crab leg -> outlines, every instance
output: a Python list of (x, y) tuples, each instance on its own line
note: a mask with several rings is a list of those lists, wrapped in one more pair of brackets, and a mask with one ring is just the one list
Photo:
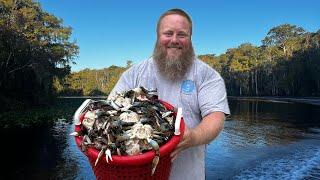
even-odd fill
[(117, 153), (120, 157), (121, 156), (121, 152), (119, 148), (117, 148)]
[(88, 144), (92, 144), (92, 142), (88, 135), (85, 135), (83, 138), (86, 140), (84, 142)]
[(156, 154), (157, 155), (153, 158), (152, 165), (152, 170), (151, 174), (152, 176), (155, 172), (157, 166), (159, 162), (159, 153), (158, 155)]
[(105, 150), (105, 149), (102, 148), (98, 155), (98, 156), (95, 162), (95, 166), (96, 166), (99, 160), (102, 156)]
[(110, 101), (111, 105), (114, 109), (118, 111), (118, 109), (119, 111), (121, 107), (118, 106), (120, 105), (117, 105), (114, 101)]
[(83, 139), (81, 141), (80, 145), (81, 149), (83, 152), (86, 151), (86, 142), (87, 138), (86, 140), (87, 135), (84, 135)]
[(152, 169), (151, 174), (152, 176), (155, 172), (157, 166), (159, 162), (160, 155), (159, 146), (157, 142), (149, 138), (147, 138), (147, 141), (152, 147), (156, 152), (156, 154), (154, 158), (153, 157), (152, 165)]
[(164, 118), (172, 114), (172, 112), (170, 111), (166, 111), (168, 112), (164, 112), (161, 117)]
[(74, 132), (70, 133), (70, 136), (79, 136), (79, 133), (77, 132)]
[(113, 161), (112, 158), (110, 149), (108, 149), (105, 151), (106, 159), (107, 163), (109, 163), (109, 158), (112, 162)]
[(155, 113), (154, 112), (156, 118), (156, 122), (159, 127), (161, 127), (161, 124), (165, 123), (165, 121), (161, 116), (161, 114), (160, 116), (156, 110)]

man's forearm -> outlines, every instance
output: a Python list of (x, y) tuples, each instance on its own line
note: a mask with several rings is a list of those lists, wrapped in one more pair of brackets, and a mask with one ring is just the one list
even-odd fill
[(193, 145), (194, 146), (205, 144), (207, 144), (217, 137), (219, 133), (223, 128), (225, 117), (224, 113), (220, 112), (214, 112), (203, 118), (203, 119), (199, 125), (194, 128), (190, 129), (192, 136), (191, 134)]
[(220, 112), (214, 112), (204, 117), (200, 124), (196, 127), (194, 128), (190, 128), (186, 127), (184, 135), (182, 139), (176, 148), (171, 154), (172, 161), (174, 160), (181, 151), (187, 148), (194, 146), (206, 144), (208, 143), (217, 137), (220, 131), (222, 130), (225, 118), (225, 117), (224, 113)]

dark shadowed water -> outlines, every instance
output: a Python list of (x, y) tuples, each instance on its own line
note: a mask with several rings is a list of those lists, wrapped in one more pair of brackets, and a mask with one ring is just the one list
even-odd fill
[[(295, 103), (271, 102), (265, 102), (242, 100), (229, 100), (229, 102), (232, 114), (225, 123), (225, 128), (218, 138), (207, 146), (206, 167), (206, 175), (207, 179), (315, 179), (320, 179), (320, 106)], [(73, 131), (73, 126), (71, 121), (59, 120), (52, 126), (15, 132), (1, 132), (1, 167), (0, 178), (13, 179), (95, 179), (87, 159), (77, 147), (75, 143), (74, 138), (68, 135)]]

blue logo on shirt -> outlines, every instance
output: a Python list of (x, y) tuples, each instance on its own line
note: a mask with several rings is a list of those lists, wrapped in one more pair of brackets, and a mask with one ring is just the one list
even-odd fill
[(195, 89), (195, 85), (194, 81), (190, 80), (184, 80), (182, 83), (181, 88), (184, 93), (190, 93), (194, 91)]

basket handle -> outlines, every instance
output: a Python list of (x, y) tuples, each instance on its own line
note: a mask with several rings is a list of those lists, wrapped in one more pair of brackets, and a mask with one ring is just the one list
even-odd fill
[(174, 134), (176, 135), (180, 135), (180, 126), (182, 115), (182, 108), (180, 107), (179, 109), (178, 107), (177, 114), (175, 122), (175, 130)]
[(93, 100), (91, 99), (86, 99), (76, 111), (73, 117), (73, 118), (75, 125), (79, 125), (80, 123), (80, 116), (85, 110), (88, 106)]

